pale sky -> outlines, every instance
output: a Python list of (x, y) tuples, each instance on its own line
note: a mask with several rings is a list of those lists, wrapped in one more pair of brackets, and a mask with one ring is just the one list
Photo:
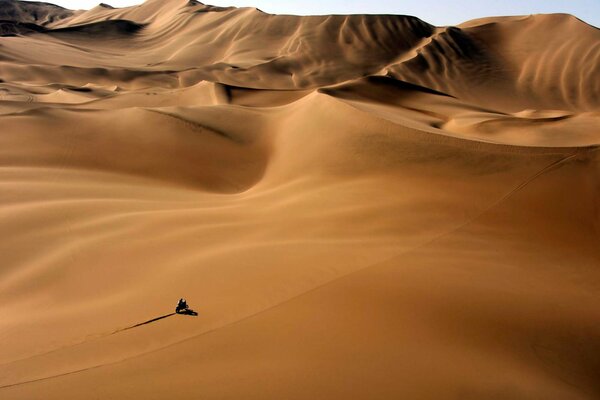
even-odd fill
[[(414, 15), (434, 25), (452, 25), (471, 19), (480, 17), (504, 15), (523, 15), (539, 13), (553, 13), (560, 12), (572, 14), (593, 25), (600, 28), (600, 0), (440, 0), (286, 0), (207, 0), (202, 3), (223, 6), (247, 6), (256, 7), (270, 13), (307, 15), (318, 14), (396, 14)], [(71, 9), (90, 9), (102, 1), (115, 7), (123, 7), (142, 3), (142, 0), (44, 0)]]

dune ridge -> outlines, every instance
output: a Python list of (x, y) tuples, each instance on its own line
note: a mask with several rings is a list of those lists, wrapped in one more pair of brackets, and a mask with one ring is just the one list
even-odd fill
[[(0, 0), (0, 353), (0, 398), (10, 399), (81, 399), (93, 393), (100, 398), (307, 399), (435, 398), (588, 399), (600, 396), (600, 207), (600, 130), (600, 30), (566, 14), (484, 18), (452, 27), (435, 27), (415, 17), (395, 15), (274, 16), (253, 8), (216, 7), (189, 0), (153, 0), (125, 9), (103, 4), (89, 10), (72, 11), (45, 3)], [(171, 315), (177, 299), (184, 295), (200, 316)]]

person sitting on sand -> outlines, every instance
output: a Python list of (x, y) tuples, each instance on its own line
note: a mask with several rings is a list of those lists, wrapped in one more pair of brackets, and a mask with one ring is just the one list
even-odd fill
[(180, 313), (188, 309), (188, 306), (186, 300), (183, 298), (181, 298), (178, 302), (177, 306), (176, 307), (176, 313)]

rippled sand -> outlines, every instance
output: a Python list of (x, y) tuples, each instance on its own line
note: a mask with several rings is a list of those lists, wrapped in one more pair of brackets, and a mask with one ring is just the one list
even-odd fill
[[(137, 7), (114, 9), (104, 4), (85, 12), (7, 0), (0, 5), (0, 185), (0, 399), (590, 399), (600, 397), (600, 101), (600, 31), (569, 15), (501, 17), (470, 21), (456, 27), (435, 27), (410, 16), (273, 16), (251, 8), (217, 8), (186, 0), (149, 0)], [(200, 316), (169, 315), (182, 295)]]

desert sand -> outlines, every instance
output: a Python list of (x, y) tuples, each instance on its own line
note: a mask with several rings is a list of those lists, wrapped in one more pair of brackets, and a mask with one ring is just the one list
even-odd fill
[[(218, 8), (187, 0), (149, 0), (138, 6), (119, 9), (103, 4), (86, 11), (72, 11), (47, 4), (0, 0), (0, 399), (600, 399), (600, 30), (566, 14), (486, 18), (451, 27), (436, 27), (411, 16), (274, 16), (252, 8)], [(200, 316), (171, 315), (179, 297), (185, 297)]]

